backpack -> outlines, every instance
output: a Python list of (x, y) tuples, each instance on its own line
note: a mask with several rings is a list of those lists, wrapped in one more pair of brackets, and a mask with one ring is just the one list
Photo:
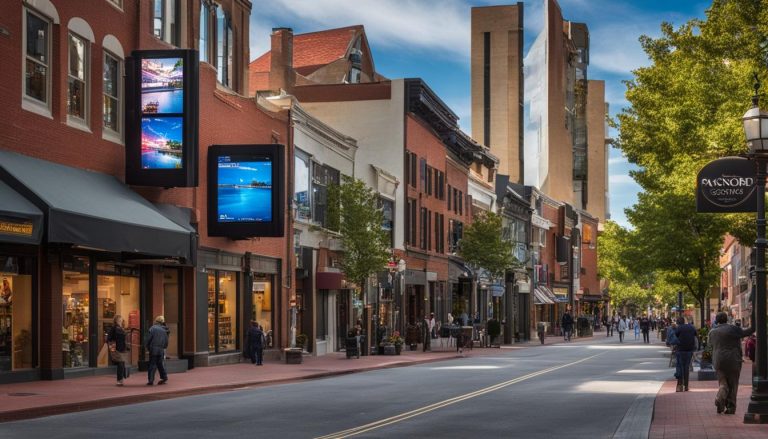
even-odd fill
[(672, 327), (668, 327), (667, 330), (666, 341), (666, 345), (669, 346), (674, 346), (679, 344), (679, 340), (674, 329)]

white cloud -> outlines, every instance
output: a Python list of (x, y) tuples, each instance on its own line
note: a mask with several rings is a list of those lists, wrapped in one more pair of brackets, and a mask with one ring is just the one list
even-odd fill
[(632, 177), (627, 174), (610, 174), (609, 177), (609, 183), (611, 186), (615, 185), (636, 184)]
[(627, 158), (623, 156), (619, 156), (617, 157), (611, 157), (608, 162), (610, 166), (624, 165), (629, 164), (629, 162)]
[[(352, 2), (345, 0), (274, 0), (267, 9), (255, 9), (251, 17), (251, 25), (258, 24), (260, 15), (266, 14), (281, 21), (280, 26), (301, 27), (301, 32), (312, 31), (361, 24), (365, 26), (367, 35), (372, 46), (409, 49), (435, 50), (429, 53), (431, 57), (464, 58), (468, 64), (469, 58), (470, 34), (470, 17), (469, 6), (461, 0), (442, 0), (437, 8), (435, 3), (415, 0), (394, 0), (390, 1), (370, 0), (359, 0)], [(265, 32), (260, 27), (260, 34), (251, 39), (252, 58), (256, 57), (268, 49), (269, 31)]]

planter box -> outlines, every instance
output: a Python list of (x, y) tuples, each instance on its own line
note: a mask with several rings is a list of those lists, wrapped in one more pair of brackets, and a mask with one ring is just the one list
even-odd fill
[(302, 364), (303, 359), (302, 356), (302, 349), (293, 349), (289, 348), (284, 350), (286, 364)]
[(394, 345), (386, 345), (384, 346), (383, 347), (383, 354), (386, 355), (396, 355), (396, 350)]

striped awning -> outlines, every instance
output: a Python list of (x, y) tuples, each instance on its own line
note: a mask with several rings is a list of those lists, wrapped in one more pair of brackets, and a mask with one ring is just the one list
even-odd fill
[(541, 305), (554, 304), (557, 300), (553, 293), (547, 287), (543, 286), (537, 286), (534, 290), (534, 305)]

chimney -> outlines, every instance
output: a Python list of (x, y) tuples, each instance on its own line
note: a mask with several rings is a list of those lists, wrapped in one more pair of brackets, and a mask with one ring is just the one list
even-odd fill
[(295, 73), (293, 69), (293, 32), (291, 28), (283, 27), (272, 29), (271, 40), (271, 61), (269, 77), (269, 89), (276, 91), (282, 89), (288, 91), (292, 89), (295, 83)]

